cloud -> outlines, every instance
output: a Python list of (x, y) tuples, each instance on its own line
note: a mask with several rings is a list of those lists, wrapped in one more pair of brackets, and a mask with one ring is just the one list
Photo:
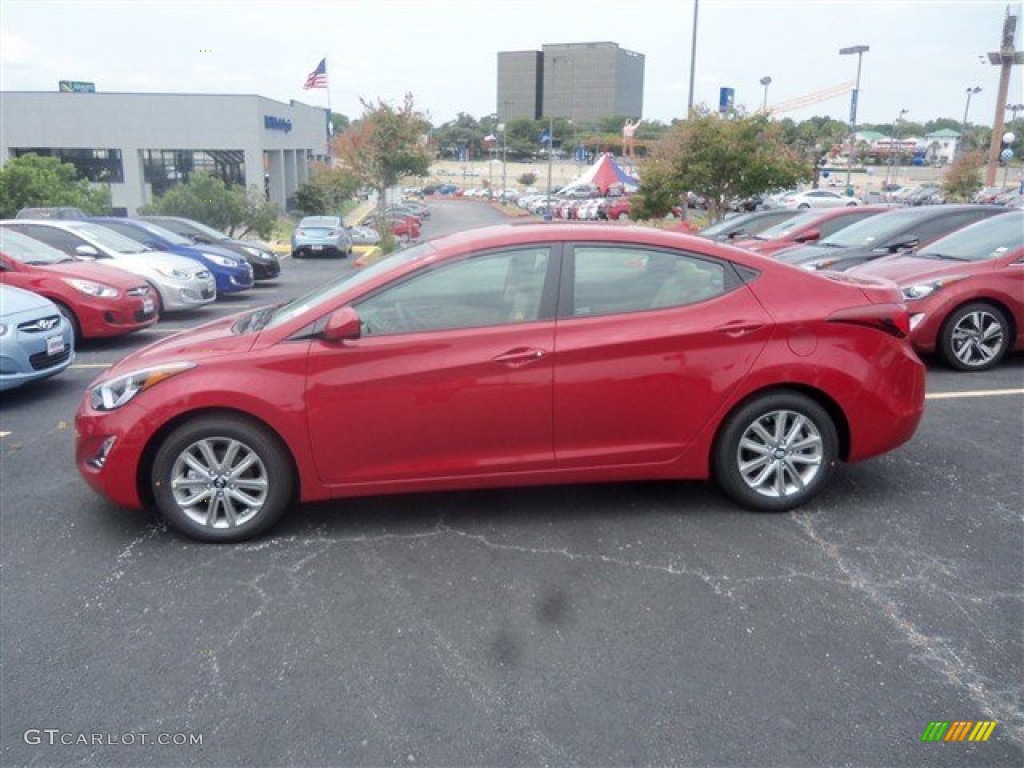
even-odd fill
[(0, 61), (4, 67), (23, 68), (32, 64), (35, 59), (33, 47), (30, 42), (11, 33), (5, 29), (0, 29)]

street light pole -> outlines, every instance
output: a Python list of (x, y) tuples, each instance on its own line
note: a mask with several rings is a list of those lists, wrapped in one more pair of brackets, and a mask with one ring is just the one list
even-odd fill
[(690, 72), (688, 98), (688, 105), (686, 117), (687, 121), (692, 118), (694, 99), (695, 67), (696, 61), (699, 0), (694, 0), (694, 7), (691, 50)]
[(762, 108), (762, 112), (767, 113), (768, 87), (771, 83), (772, 79), (769, 75), (761, 78), (759, 82), (764, 88), (764, 92)]
[(851, 98), (850, 125), (850, 145), (847, 160), (846, 186), (848, 195), (852, 194), (851, 183), (851, 175), (855, 149), (856, 118), (859, 96), (862, 61), (863, 53), (870, 51), (869, 45), (858, 45), (839, 49), (839, 55), (851, 55), (856, 54), (858, 58), (857, 73), (855, 85)]
[(547, 192), (547, 199), (545, 220), (549, 220), (553, 219), (553, 212), (551, 208), (552, 202), (553, 170), (553, 137), (554, 115), (554, 89), (556, 66), (560, 58), (552, 55), (551, 62), (550, 97), (548, 100), (549, 118), (548, 145), (548, 169)]
[(978, 94), (983, 90), (981, 86), (966, 87), (966, 101), (964, 115), (962, 123), (962, 132), (961, 153), (965, 152), (967, 148), (968, 124), (968, 114), (972, 96)]

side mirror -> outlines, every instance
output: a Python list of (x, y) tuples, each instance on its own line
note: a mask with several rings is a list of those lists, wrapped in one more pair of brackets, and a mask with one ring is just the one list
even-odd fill
[(95, 259), (100, 257), (100, 254), (98, 250), (92, 246), (88, 245), (80, 245), (75, 247), (75, 252), (78, 256), (90, 259)]
[(920, 238), (911, 238), (904, 241), (892, 244), (889, 249), (893, 253), (914, 248), (920, 244)]
[(347, 306), (333, 312), (328, 319), (325, 327), (320, 335), (324, 340), (337, 342), (361, 338), (362, 326), (362, 321), (354, 308)]
[(821, 236), (821, 231), (815, 228), (804, 233), (796, 238), (796, 241), (802, 243), (811, 242), (819, 240)]

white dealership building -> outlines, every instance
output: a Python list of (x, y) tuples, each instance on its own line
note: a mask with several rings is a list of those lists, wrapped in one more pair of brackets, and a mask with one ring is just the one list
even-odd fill
[(1, 92), (0, 97), (0, 164), (29, 153), (52, 156), (75, 165), (91, 183), (109, 185), (114, 213), (134, 214), (136, 209), (198, 170), (210, 172), (230, 184), (243, 184), (247, 190), (260, 190), (283, 209), (296, 188), (310, 177), (310, 162), (328, 160), (328, 110), (296, 102), (284, 103), (254, 95), (154, 94), (131, 93)]

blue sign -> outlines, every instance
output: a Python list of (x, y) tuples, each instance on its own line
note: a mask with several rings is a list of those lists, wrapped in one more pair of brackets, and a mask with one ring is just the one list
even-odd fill
[(264, 118), (265, 129), (281, 131), (287, 133), (292, 130), (292, 122), (288, 119), (266, 115)]
[(95, 93), (95, 84), (91, 82), (75, 81), (67, 81), (61, 80), (59, 83), (59, 92), (66, 93)]
[(720, 88), (719, 111), (722, 115), (727, 115), (733, 111), (734, 101), (734, 88), (725, 87)]

